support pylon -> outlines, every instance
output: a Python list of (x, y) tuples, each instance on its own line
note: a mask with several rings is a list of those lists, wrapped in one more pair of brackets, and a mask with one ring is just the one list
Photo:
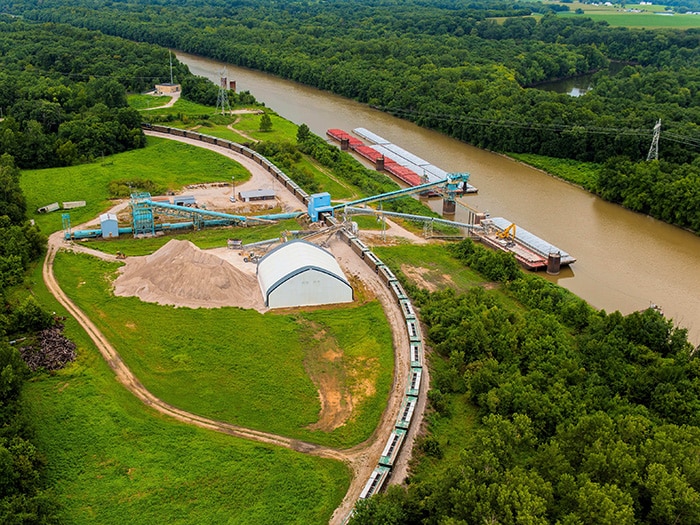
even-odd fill
[(230, 112), (231, 108), (228, 98), (228, 80), (226, 70), (221, 73), (219, 91), (217, 99), (216, 109), (217, 113), (221, 108), (221, 114), (225, 115), (227, 111)]
[(652, 141), (647, 157), (647, 161), (654, 160), (658, 160), (658, 149), (660, 136), (661, 126), (661, 119), (659, 119), (653, 129), (653, 136)]

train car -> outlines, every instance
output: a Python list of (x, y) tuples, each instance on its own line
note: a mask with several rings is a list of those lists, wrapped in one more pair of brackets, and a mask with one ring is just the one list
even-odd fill
[(416, 318), (415, 312), (413, 308), (412, 304), (409, 299), (403, 299), (399, 301), (399, 302), (403, 315), (406, 320), (415, 320)]
[(408, 299), (407, 295), (398, 280), (394, 280), (389, 282), (389, 286), (398, 303), (402, 300)]
[(381, 465), (392, 468), (397, 458), (406, 435), (406, 431), (402, 429), (394, 429), (388, 439), (379, 461), (379, 465)]
[(385, 265), (372, 251), (366, 251), (364, 259), (367, 265), (376, 273), (378, 273), (379, 267)]
[(216, 144), (216, 138), (208, 135), (201, 134), (200, 136), (200, 140), (201, 140), (204, 142), (212, 144)]
[(352, 239), (351, 244), (350, 245), (354, 252), (364, 259), (365, 253), (369, 252), (369, 248), (356, 237)]
[(422, 368), (412, 368), (409, 374), (406, 395), (418, 397), (420, 389), (422, 374)]
[(390, 468), (380, 465), (375, 468), (360, 495), (360, 499), (366, 499), (377, 493), (382, 489), (390, 474)]
[(413, 396), (406, 395), (403, 400), (395, 426), (402, 429), (407, 430), (409, 429), (411, 422), (417, 403), (417, 398)]
[(157, 125), (150, 125), (149, 128), (153, 131), (163, 133), (170, 133), (171, 128), (165, 126)]
[(392, 271), (385, 265), (379, 268), (378, 274), (383, 283), (388, 287), (391, 280), (396, 280), (396, 278)]
[(201, 140), (201, 134), (199, 133), (194, 132), (185, 130), (184, 133), (184, 137), (191, 139), (200, 140)]
[(421, 337), (419, 325), (417, 319), (410, 319), (406, 321), (409, 338), (410, 341), (421, 341)]
[(410, 354), (411, 368), (418, 368), (422, 367), (422, 343), (418, 341), (411, 341), (409, 349)]
[(170, 129), (169, 133), (176, 136), (182, 136), (182, 137), (186, 136), (184, 130), (176, 128), (170, 128)]

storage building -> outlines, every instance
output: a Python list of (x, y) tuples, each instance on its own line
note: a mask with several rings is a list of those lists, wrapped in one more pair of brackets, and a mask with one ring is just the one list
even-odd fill
[(116, 215), (112, 213), (107, 213), (100, 215), (100, 222), (102, 234), (102, 238), (115, 238), (119, 236), (118, 220)]
[(285, 243), (268, 253), (259, 261), (257, 269), (258, 280), (266, 306), (274, 308), (353, 302), (353, 290), (334, 256), (326, 250), (304, 240), (296, 240)]
[(256, 201), (263, 200), (274, 200), (276, 196), (275, 191), (271, 189), (256, 189), (258, 190), (243, 191), (238, 193), (239, 200), (246, 202)]

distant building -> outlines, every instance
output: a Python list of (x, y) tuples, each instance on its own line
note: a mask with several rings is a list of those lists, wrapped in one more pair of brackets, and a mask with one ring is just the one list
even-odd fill
[(174, 93), (178, 93), (182, 90), (180, 84), (165, 83), (163, 84), (155, 84), (155, 91), (157, 95), (169, 95)]

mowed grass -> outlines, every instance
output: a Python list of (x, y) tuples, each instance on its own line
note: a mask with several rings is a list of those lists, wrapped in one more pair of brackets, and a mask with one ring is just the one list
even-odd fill
[[(255, 311), (236, 308), (203, 309), (177, 308), (142, 302), (136, 298), (115, 297), (111, 292), (111, 280), (119, 264), (105, 262), (89, 256), (60, 252), (56, 258), (55, 273), (65, 292), (91, 317), (142, 383), (155, 395), (176, 406), (195, 413), (235, 424), (328, 445), (343, 447), (351, 446), (368, 438), (379, 420), (390, 390), (393, 367), (393, 353), (390, 329), (378, 302), (324, 311), (310, 311), (284, 315), (269, 312), (263, 315)], [(320, 404), (317, 389), (304, 368), (308, 339), (305, 326), (309, 323), (321, 323), (351, 359), (355, 353), (382, 366), (372, 380), (373, 395), (357, 408), (352, 420), (334, 432), (311, 431), (307, 427), (319, 420)]]
[(70, 167), (22, 171), (21, 186), (25, 194), (30, 218), (34, 219), (43, 232), (47, 233), (62, 229), (62, 210), (46, 214), (37, 214), (36, 209), (52, 202), (77, 201), (86, 200), (86, 206), (68, 211), (73, 227), (96, 217), (117, 203), (109, 199), (109, 182), (115, 180), (146, 179), (176, 192), (187, 184), (223, 181), (230, 181), (233, 175), (238, 182), (250, 179), (250, 173), (238, 163), (218, 153), (172, 140), (148, 137), (148, 147), (115, 155), (98, 162)]
[[(121, 525), (127, 523), (139, 525), (224, 523), (247, 524), (325, 524), (341, 501), (349, 485), (351, 475), (346, 466), (338, 462), (305, 455), (284, 449), (246, 441), (179, 423), (146, 407), (121, 385), (85, 333), (71, 317), (66, 322), (66, 333), (78, 346), (76, 362), (53, 374), (37, 376), (25, 386), (24, 394), (36, 432), (36, 441), (40, 450), (48, 459), (46, 474), (61, 505), (61, 522), (75, 524)], [(32, 275), (34, 292), (42, 303), (62, 315), (67, 314), (41, 283), (41, 266)]]
[(138, 110), (160, 107), (166, 105), (173, 98), (166, 95), (158, 96), (141, 94), (127, 95), (127, 103), (132, 107)]

